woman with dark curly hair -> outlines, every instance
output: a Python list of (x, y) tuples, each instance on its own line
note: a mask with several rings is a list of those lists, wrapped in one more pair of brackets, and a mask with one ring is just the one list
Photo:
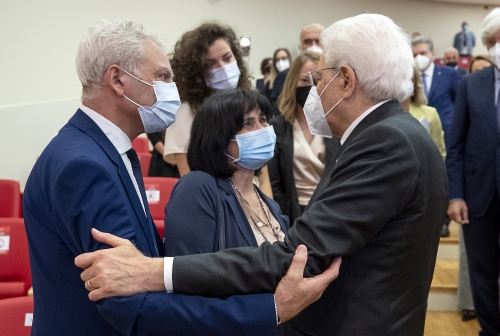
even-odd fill
[(244, 62), (236, 34), (230, 27), (216, 23), (205, 23), (195, 29), (187, 32), (177, 41), (171, 61), (171, 65), (175, 75), (175, 80), (180, 96), (182, 104), (177, 113), (176, 121), (167, 131), (165, 137), (165, 143), (164, 160), (169, 163), (178, 167), (180, 175), (184, 175), (190, 171), (186, 155), (192, 123), (198, 107), (208, 96), (219, 90), (225, 90), (237, 88), (250, 89), (251, 85), (247, 68)]

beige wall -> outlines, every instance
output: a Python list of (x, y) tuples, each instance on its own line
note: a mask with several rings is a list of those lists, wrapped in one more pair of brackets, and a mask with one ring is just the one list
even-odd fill
[[(156, 0), (134, 1), (126, 0), (46, 1), (27, 0), (3, 2), (0, 13), (0, 79), (0, 158), (0, 178), (20, 179), (23, 185), (35, 158), (71, 115), (78, 104), (80, 88), (74, 65), (75, 52), (80, 39), (87, 28), (102, 18), (113, 19), (128, 18), (143, 22), (149, 29), (163, 32), (172, 45), (183, 32), (193, 28), (203, 21), (214, 19), (231, 25), (239, 35), (249, 36), (252, 41), (251, 53), (247, 60), (255, 76), (259, 78), (259, 65), (262, 58), (270, 56), (277, 47), (288, 47), (296, 56), (299, 30), (306, 23), (319, 22), (327, 26), (337, 20), (365, 12), (378, 13), (387, 15), (409, 32), (418, 31), (434, 39), (436, 55), (441, 56), (445, 48), (452, 44), (454, 34), (460, 29), (461, 22), (466, 19), (478, 37), (481, 22), (487, 11), (481, 6), (463, 5), (406, 0), (219, 0)], [(476, 53), (486, 51), (479, 41)]]

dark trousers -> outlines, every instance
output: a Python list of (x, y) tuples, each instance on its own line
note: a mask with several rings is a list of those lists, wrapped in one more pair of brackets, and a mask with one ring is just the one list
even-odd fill
[(469, 224), (463, 226), (463, 231), (469, 265), (469, 270), (473, 297), (477, 318), (482, 329), (481, 335), (487, 336), (492, 335), (498, 336), (500, 332), (499, 286), (498, 281), (500, 273), (500, 248), (499, 244), (500, 234), (500, 199), (497, 191), (485, 215), (479, 218), (469, 215)]

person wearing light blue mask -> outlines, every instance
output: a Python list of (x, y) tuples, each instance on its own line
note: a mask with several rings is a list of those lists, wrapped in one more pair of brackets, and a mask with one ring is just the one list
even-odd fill
[[(181, 178), (174, 189), (166, 209), (165, 226), (165, 247), (168, 256), (215, 252), (221, 249), (245, 246), (257, 246), (265, 242), (283, 241), (289, 225), (288, 217), (283, 215), (278, 204), (263, 193), (253, 182), (254, 173), (267, 163), (273, 157), (276, 138), (273, 127), (268, 125), (266, 116), (270, 116), (272, 109), (267, 99), (258, 92), (237, 89), (218, 93), (206, 99), (198, 111), (194, 119), (188, 151), (188, 161), (192, 171)], [(222, 248), (219, 238), (223, 231), (225, 242)]]

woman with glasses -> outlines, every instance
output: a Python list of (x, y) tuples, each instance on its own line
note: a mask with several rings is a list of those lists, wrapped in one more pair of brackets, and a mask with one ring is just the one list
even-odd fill
[(274, 158), (269, 162), (269, 172), (274, 198), (280, 205), (282, 212), (289, 216), (292, 226), (295, 219), (302, 214), (324, 172), (325, 166), (329, 162), (340, 145), (338, 138), (325, 138), (311, 134), (304, 113), (303, 108), (312, 85), (310, 77), (315, 77), (315, 73), (320, 56), (318, 53), (306, 51), (299, 55), (292, 64), (284, 84), (283, 90), (279, 99), (279, 107), (281, 114), (270, 121), (274, 128), (277, 136), (277, 140)]
[(267, 117), (271, 115), (272, 109), (267, 99), (258, 92), (237, 89), (217, 93), (208, 98), (199, 108), (193, 122), (187, 154), (187, 160), (192, 171), (182, 177), (176, 185), (166, 208), (165, 227), (165, 247), (167, 256), (173, 256), (213, 252), (226, 248), (245, 246), (257, 246), (265, 242), (283, 241), (289, 224), (288, 218), (282, 215), (278, 204), (263, 193), (253, 182), (254, 173), (266, 164), (273, 155), (276, 137), (273, 129), (267, 122)]

